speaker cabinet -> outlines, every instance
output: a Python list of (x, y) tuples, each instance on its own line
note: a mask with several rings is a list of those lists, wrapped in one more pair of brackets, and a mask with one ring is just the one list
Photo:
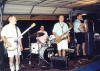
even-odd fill
[(67, 57), (59, 56), (55, 56), (51, 57), (51, 60), (53, 68), (60, 69), (67, 69)]

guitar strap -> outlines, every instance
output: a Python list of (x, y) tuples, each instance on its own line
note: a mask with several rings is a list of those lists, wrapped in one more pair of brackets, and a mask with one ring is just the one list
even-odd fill
[[(18, 43), (19, 45), (18, 40), (17, 38), (17, 43), (16, 41), (17, 45), (17, 49), (18, 59), (18, 63), (20, 64), (20, 55), (19, 57), (20, 53), (18, 47), (19, 49)], [(18, 38), (18, 30), (17, 26), (15, 25), (17, 37)], [(16, 65), (17, 67), (17, 64)], [(18, 66), (19, 66), (19, 65), (18, 65)]]
[[(18, 38), (18, 33), (17, 26), (15, 25), (17, 37)], [(18, 44), (18, 39), (17, 40), (17, 46)]]
[[(17, 52), (19, 56), (18, 45), (18, 40), (17, 38), (16, 43), (17, 43), (16, 47), (17, 45)], [(18, 38), (18, 31), (17, 26), (15, 25), (17, 37)]]

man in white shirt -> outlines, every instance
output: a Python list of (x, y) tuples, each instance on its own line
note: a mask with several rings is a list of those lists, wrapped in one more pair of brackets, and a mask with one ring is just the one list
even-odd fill
[[(60, 36), (64, 34), (64, 33), (68, 31), (68, 26), (64, 21), (64, 17), (65, 16), (61, 15), (59, 17), (59, 22), (55, 24), (53, 30), (52, 29), (53, 35), (57, 38), (55, 39), (60, 39)], [(63, 40), (57, 44), (58, 50), (58, 55), (61, 56), (65, 56), (66, 55), (66, 51), (68, 48), (68, 46), (69, 34), (67, 39), (67, 36), (66, 39)]]
[(47, 39), (48, 37), (48, 33), (44, 30), (44, 26), (41, 26), (40, 29), (41, 30), (36, 33), (39, 34), (44, 34), (42, 36), (40, 35), (36, 38), (38, 43), (40, 43), (42, 45), (46, 44)]
[[(7, 46), (6, 49), (7, 47), (7, 51), (9, 59), (10, 70), (13, 71), (15, 71), (16, 68), (16, 71), (20, 70), (19, 69), (19, 65), (20, 61), (19, 57), (20, 59), (21, 52), (23, 49), (21, 38), (22, 38), (21, 36), (18, 40), (17, 38), (19, 38), (17, 37), (21, 35), (21, 31), (20, 30), (15, 24), (17, 24), (17, 20), (15, 16), (11, 16), (7, 19), (9, 20), (9, 24), (5, 25), (2, 30), (1, 32), (1, 36), (3, 41)], [(16, 63), (15, 61), (16, 65), (15, 63), (16, 66), (14, 66), (14, 61), (13, 63), (14, 58), (15, 56), (16, 61), (15, 59)]]

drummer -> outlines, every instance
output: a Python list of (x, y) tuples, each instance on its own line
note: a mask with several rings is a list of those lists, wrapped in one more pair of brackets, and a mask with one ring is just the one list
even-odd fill
[(38, 36), (36, 38), (37, 42), (42, 45), (46, 44), (48, 36), (48, 34), (45, 30), (43, 25), (41, 25), (40, 28), (41, 29), (37, 32)]

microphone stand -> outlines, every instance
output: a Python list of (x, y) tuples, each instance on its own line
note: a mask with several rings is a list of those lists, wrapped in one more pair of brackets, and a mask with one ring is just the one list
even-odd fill
[(29, 67), (30, 65), (33, 69), (34, 68), (34, 64), (32, 67), (32, 60), (31, 62), (32, 57), (32, 53), (31, 44), (30, 45), (31, 41), (30, 37), (31, 39), (30, 32), (28, 32), (28, 37), (29, 43), (28, 41), (29, 45), (29, 50), (30, 48), (29, 52), (30, 52), (28, 56), (29, 56), (29, 63), (28, 61)]
[(29, 44), (29, 50), (30, 48), (29, 52), (30, 52), (28, 56), (29, 56), (29, 65), (31, 65), (31, 50), (32, 52), (31, 48), (30, 39), (30, 32), (28, 32), (28, 36)]

